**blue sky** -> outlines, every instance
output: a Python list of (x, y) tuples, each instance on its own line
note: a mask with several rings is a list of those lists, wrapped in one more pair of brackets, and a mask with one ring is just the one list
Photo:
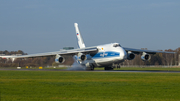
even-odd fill
[(120, 43), (122, 46), (132, 48), (147, 48), (152, 50), (156, 50), (175, 49), (180, 47), (180, 0), (1, 0), (0, 3), (0, 50), (7, 50), (9, 51), (22, 50), (28, 54), (33, 53), (56, 51), (61, 49), (67, 46), (77, 47), (76, 32), (75, 34), (74, 24), (76, 21), (79, 25), (79, 28), (83, 38), (86, 46), (92, 46), (116, 42)]

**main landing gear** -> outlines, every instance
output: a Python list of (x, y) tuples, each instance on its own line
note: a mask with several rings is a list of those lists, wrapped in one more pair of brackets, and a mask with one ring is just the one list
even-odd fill
[(112, 66), (108, 66), (104, 67), (104, 70), (113, 70), (114, 68), (118, 68), (116, 69), (120, 68), (120, 64), (113, 64)]
[(113, 64), (113, 66), (112, 64), (113, 68), (117, 68), (118, 69), (119, 68), (120, 70), (120, 64)]
[(104, 70), (113, 70), (113, 67), (111, 66), (106, 66), (108, 67), (104, 67)]

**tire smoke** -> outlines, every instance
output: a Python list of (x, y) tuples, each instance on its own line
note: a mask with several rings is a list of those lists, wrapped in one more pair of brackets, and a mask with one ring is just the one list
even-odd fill
[(82, 65), (81, 65), (78, 63), (77, 62), (75, 58), (73, 58), (74, 60), (74, 62), (71, 67), (70, 67), (66, 70), (86, 70), (86, 67)]

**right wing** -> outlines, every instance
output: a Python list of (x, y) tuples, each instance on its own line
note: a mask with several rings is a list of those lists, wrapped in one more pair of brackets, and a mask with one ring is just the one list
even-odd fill
[(98, 51), (97, 47), (88, 47), (86, 48), (77, 49), (67, 50), (63, 50), (52, 52), (41, 53), (26, 55), (15, 56), (7, 55), (9, 56), (3, 55), (5, 56), (0, 56), (2, 58), (24, 58), (39, 57), (50, 56), (54, 56), (58, 54), (61, 55), (75, 55), (79, 53), (84, 53), (84, 54), (96, 52)]
[(149, 54), (163, 53), (167, 53), (174, 54), (176, 52), (172, 52), (160, 51), (148, 50), (136, 49), (132, 48), (128, 48), (122, 47), (126, 50), (124, 51), (128, 51), (126, 52), (130, 51), (137, 54), (145, 52)]

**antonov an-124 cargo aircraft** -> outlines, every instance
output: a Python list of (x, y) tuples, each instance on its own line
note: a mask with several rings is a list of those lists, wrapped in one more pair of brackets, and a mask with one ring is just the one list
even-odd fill
[(175, 53), (173, 52), (157, 51), (147, 50), (128, 48), (123, 47), (118, 43), (113, 43), (101, 45), (90, 47), (85, 47), (85, 45), (81, 36), (77, 23), (74, 23), (75, 31), (76, 29), (76, 34), (78, 42), (78, 47), (80, 48), (69, 50), (62, 50), (53, 52), (41, 53), (27, 55), (15, 56), (0, 56), (0, 57), (5, 58), (14, 58), (12, 59), (19, 58), (27, 58), (36, 57), (51, 56), (55, 56), (55, 62), (60, 63), (62, 63), (66, 61), (67, 60), (63, 57), (66, 55), (73, 55), (78, 63), (88, 70), (94, 70), (94, 67), (104, 67), (105, 70), (111, 70), (116, 67), (120, 67), (119, 65), (115, 65), (113, 64), (118, 64), (125, 61), (126, 59), (128, 60), (132, 60), (135, 58), (135, 54), (141, 54), (141, 58), (143, 61), (147, 61), (151, 58), (150, 54), (163, 53)]

